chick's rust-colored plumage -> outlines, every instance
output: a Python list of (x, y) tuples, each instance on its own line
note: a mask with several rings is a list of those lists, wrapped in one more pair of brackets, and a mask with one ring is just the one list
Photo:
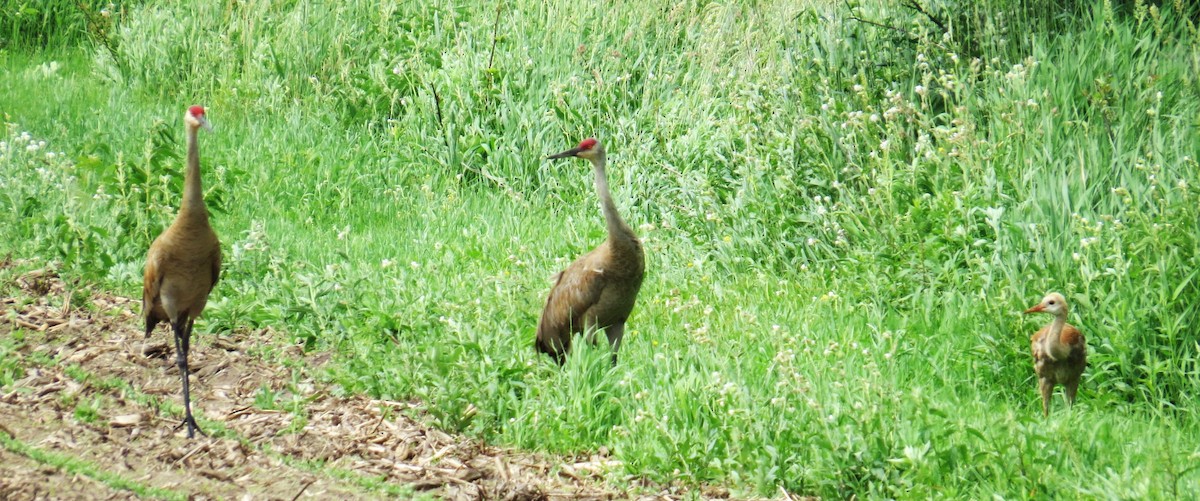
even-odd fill
[(1050, 293), (1038, 304), (1025, 311), (1026, 314), (1042, 312), (1054, 315), (1052, 322), (1036, 332), (1031, 338), (1031, 351), (1042, 399), (1044, 415), (1048, 415), (1053, 389), (1056, 385), (1063, 385), (1068, 403), (1073, 406), (1081, 377), (1086, 365), (1086, 342), (1082, 333), (1075, 327), (1065, 322), (1069, 312), (1064, 296), (1057, 293)]

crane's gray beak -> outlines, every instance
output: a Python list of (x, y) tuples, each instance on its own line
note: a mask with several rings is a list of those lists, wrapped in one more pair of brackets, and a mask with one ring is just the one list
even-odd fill
[(577, 147), (552, 155), (548, 156), (547, 159), (555, 159), (571, 157), (577, 156), (581, 149)]
[(201, 126), (207, 130), (211, 131), (214, 129), (213, 128), (206, 118), (202, 116), (201, 115), (198, 119), (198, 120)]

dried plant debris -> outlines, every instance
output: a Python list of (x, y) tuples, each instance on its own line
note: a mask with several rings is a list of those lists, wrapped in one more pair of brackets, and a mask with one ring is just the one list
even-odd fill
[[(280, 337), (268, 329), (215, 336), (199, 336), (191, 356), (193, 406), (204, 428), (214, 433), (188, 441), (177, 426), (180, 418), (166, 410), (178, 406), (179, 380), (169, 335), (160, 330), (146, 340), (141, 332), (137, 300), (90, 292), (86, 307), (71, 307), (72, 295), (79, 296), (50, 269), (23, 274), (14, 281), (20, 295), (3, 299), (0, 336), (24, 331), (16, 352), (25, 374), (0, 391), (0, 431), (36, 449), (85, 461), (102, 470), (151, 489), (162, 489), (195, 499), (224, 498), (376, 498), (396, 491), (445, 499), (543, 500), (558, 499), (627, 499), (631, 495), (603, 484), (604, 475), (621, 466), (599, 454), (580, 462), (495, 447), (437, 430), (408, 417), (419, 412), (414, 404), (353, 396), (339, 397), (305, 373), (253, 355), (265, 346), (278, 345)], [(125, 499), (132, 492), (0, 448), (0, 499)], [(275, 353), (305, 358), (305, 367), (327, 362), (328, 354), (309, 354), (281, 345)], [(646, 499), (679, 499), (683, 491), (662, 486), (644, 489)], [(701, 497), (726, 498), (728, 491), (694, 492)]]

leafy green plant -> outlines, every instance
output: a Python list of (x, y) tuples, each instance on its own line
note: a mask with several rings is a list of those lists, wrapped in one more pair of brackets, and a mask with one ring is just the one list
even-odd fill
[(103, 397), (97, 396), (95, 397), (76, 401), (74, 411), (75, 419), (85, 423), (95, 423), (100, 417), (100, 411), (103, 401)]
[(255, 406), (264, 410), (279, 410), (279, 405), (277, 401), (277, 392), (266, 386), (261, 386), (255, 395)]
[[(6, 388), (10, 386), (25, 375), (25, 370), (17, 359), (13, 355), (14, 350), (7, 337), (0, 346), (0, 388)], [(15, 339), (11, 341), (18, 344), (21, 339)]]
[(86, 35), (86, 22), (82, 13), (76, 2), (69, 0), (52, 0), (36, 1), (20, 0), (4, 0), (0, 5), (0, 47), (42, 48), (52, 45), (70, 45), (80, 42)]

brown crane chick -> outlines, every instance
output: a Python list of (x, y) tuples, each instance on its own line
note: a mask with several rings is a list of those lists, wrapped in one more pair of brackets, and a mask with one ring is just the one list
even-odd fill
[(607, 226), (608, 238), (595, 249), (579, 258), (557, 275), (555, 283), (549, 295), (537, 329), (536, 349), (551, 356), (561, 366), (570, 348), (572, 336), (576, 334), (595, 335), (596, 331), (604, 330), (612, 351), (612, 364), (616, 363), (618, 350), (624, 333), (625, 323), (633, 308), (644, 277), (644, 253), (640, 242), (630, 227), (622, 220), (612, 200), (605, 171), (606, 161), (604, 146), (593, 138), (582, 140), (578, 147), (547, 157), (551, 159), (578, 157), (591, 161), (594, 170), (596, 190)]
[(1086, 347), (1085, 338), (1079, 330), (1066, 322), (1069, 310), (1064, 297), (1058, 293), (1048, 293), (1040, 303), (1026, 310), (1025, 314), (1040, 312), (1051, 313), (1054, 317), (1052, 322), (1035, 333), (1030, 339), (1035, 371), (1038, 377), (1043, 406), (1044, 415), (1048, 416), (1051, 396), (1055, 385), (1063, 384), (1068, 405), (1073, 405), (1082, 374), (1086, 365)]
[(170, 227), (155, 239), (149, 250), (144, 271), (143, 312), (145, 323), (145, 333), (147, 338), (159, 322), (168, 321), (174, 332), (177, 363), (182, 377), (185, 418), (181, 426), (186, 425), (188, 438), (193, 438), (196, 431), (200, 431), (191, 412), (187, 361), (193, 322), (205, 308), (208, 296), (218, 280), (221, 266), (221, 252), (218, 239), (210, 224), (201, 186), (199, 154), (197, 142), (198, 128), (211, 129), (202, 106), (191, 106), (184, 116), (187, 136), (187, 155), (183, 199), (178, 215)]

